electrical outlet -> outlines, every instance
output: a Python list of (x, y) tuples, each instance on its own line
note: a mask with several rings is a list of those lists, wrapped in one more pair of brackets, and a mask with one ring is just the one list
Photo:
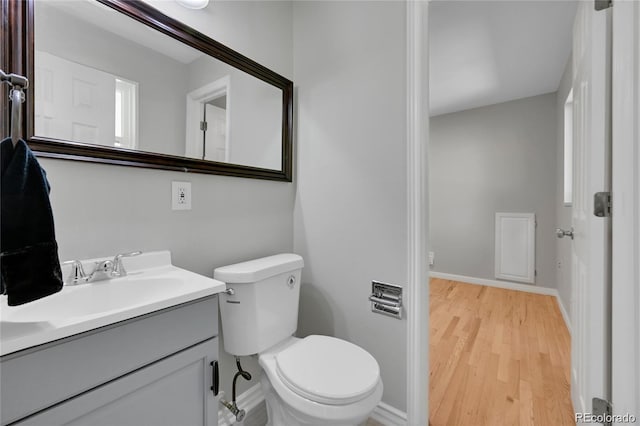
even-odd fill
[(435, 255), (433, 251), (429, 251), (431, 252), (428, 252), (429, 262), (429, 266), (433, 266), (434, 264), (434, 259)]
[(192, 201), (191, 194), (191, 182), (172, 181), (172, 210), (191, 210), (191, 205)]

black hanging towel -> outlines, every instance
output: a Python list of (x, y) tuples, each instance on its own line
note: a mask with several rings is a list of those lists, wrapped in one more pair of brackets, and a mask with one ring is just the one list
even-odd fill
[(14, 147), (9, 137), (0, 143), (1, 182), (0, 229), (0, 294), (7, 294), (9, 306), (21, 305), (61, 291), (63, 285), (54, 228), (53, 215), (49, 198), (50, 185), (47, 180), (45, 171), (40, 166), (35, 156), (23, 140), (19, 140)]

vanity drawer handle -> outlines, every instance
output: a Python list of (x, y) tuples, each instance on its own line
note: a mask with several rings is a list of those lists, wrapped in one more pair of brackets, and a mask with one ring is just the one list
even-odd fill
[(214, 395), (214, 396), (218, 396), (219, 390), (219, 370), (218, 361), (213, 361), (209, 364), (212, 366), (212, 385), (210, 389), (211, 389)]

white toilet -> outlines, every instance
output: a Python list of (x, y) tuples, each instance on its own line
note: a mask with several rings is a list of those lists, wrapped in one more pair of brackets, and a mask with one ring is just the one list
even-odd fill
[(261, 385), (267, 405), (270, 426), (318, 425), (357, 425), (363, 423), (381, 400), (383, 389), (378, 363), (368, 352), (349, 342), (329, 336), (312, 335), (301, 339), (293, 336), (297, 326), (301, 270), (304, 265), (303, 258), (294, 254), (281, 254), (218, 268), (214, 272), (214, 278), (226, 283), (232, 294), (220, 293), (220, 304), (225, 351), (236, 356), (258, 354), (262, 370)]

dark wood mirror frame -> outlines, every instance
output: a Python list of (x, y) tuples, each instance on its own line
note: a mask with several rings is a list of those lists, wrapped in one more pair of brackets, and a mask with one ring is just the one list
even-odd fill
[[(293, 83), (284, 77), (178, 21), (163, 14), (146, 3), (123, 0), (95, 0), (144, 24), (253, 76), (283, 91), (282, 104), (282, 170), (274, 170), (146, 152), (34, 136), (34, 90), (25, 89), (26, 101), (23, 105), (23, 132), (31, 149), (40, 157), (45, 157), (188, 172), (193, 172), (292, 182), (293, 90)], [(0, 63), (4, 72), (24, 75), (28, 77), (33, 88), (34, 68), (34, 0), (1, 0), (2, 21)], [(8, 91), (2, 88), (2, 119), (1, 127), (3, 135), (9, 135), (10, 123)]]

